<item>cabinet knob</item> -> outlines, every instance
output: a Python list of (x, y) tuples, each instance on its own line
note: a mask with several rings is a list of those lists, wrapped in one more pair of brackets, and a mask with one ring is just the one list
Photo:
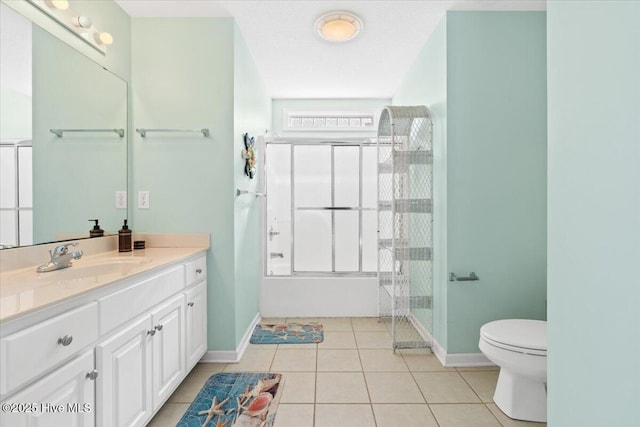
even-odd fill
[(197, 275), (198, 274), (202, 273), (203, 270), (201, 268), (197, 268), (196, 271)]
[(70, 335), (66, 335), (64, 336), (59, 338), (57, 342), (59, 344), (66, 346), (70, 345), (73, 340), (73, 337)]
[(155, 328), (157, 331), (162, 331), (163, 327), (163, 325), (161, 324), (158, 325), (156, 325)]
[(194, 302), (190, 302), (186, 304), (190, 307), (193, 307), (194, 306)]
[(147, 334), (152, 336), (155, 335), (156, 331), (155, 329), (150, 329), (152, 330), (149, 330), (148, 329)]
[(95, 380), (98, 376), (98, 372), (95, 368), (93, 371), (89, 372), (86, 374), (86, 378), (90, 379), (91, 380)]

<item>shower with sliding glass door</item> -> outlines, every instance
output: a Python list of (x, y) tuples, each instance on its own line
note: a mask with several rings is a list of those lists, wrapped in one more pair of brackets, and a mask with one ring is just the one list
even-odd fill
[(278, 138), (265, 141), (265, 156), (266, 200), (264, 204), (264, 276), (261, 299), (263, 316), (295, 316), (300, 315), (323, 316), (350, 315), (377, 316), (377, 148), (374, 142), (367, 139), (344, 139)]

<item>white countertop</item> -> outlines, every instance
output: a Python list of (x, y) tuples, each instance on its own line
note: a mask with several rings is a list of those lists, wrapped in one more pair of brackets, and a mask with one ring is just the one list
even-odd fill
[(72, 267), (45, 273), (36, 273), (36, 266), (0, 273), (0, 322), (11, 320), (21, 316), (76, 297), (142, 273), (189, 258), (196, 254), (205, 252), (209, 247), (195, 247), (159, 248), (149, 247), (143, 250), (121, 253), (117, 251), (104, 252), (72, 261)]

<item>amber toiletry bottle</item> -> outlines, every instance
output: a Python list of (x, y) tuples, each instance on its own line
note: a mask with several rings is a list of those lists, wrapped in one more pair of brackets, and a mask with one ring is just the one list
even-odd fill
[(125, 219), (122, 228), (118, 231), (119, 237), (119, 252), (128, 252), (132, 251), (132, 232), (129, 228), (127, 224), (127, 219)]
[(90, 237), (100, 237), (104, 236), (104, 230), (101, 229), (99, 225), (99, 219), (92, 219), (88, 220), (91, 222), (95, 222), (95, 225), (94, 225), (92, 230), (90, 230)]

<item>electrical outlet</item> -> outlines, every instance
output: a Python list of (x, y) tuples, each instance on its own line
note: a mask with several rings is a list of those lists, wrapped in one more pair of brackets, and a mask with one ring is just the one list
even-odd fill
[(138, 194), (138, 208), (143, 209), (149, 209), (150, 207), (150, 200), (149, 191), (139, 191)]
[(116, 209), (126, 209), (127, 207), (127, 191), (116, 191)]

